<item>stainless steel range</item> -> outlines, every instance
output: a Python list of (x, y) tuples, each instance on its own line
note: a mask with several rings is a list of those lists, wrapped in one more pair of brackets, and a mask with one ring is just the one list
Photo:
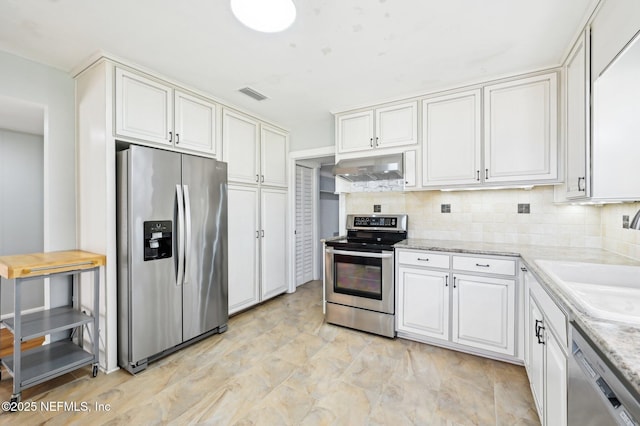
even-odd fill
[(325, 318), (327, 322), (390, 337), (395, 337), (395, 315), (394, 244), (407, 238), (407, 228), (408, 216), (404, 214), (398, 215), (347, 215), (347, 238), (326, 242), (325, 261), (325, 283), (326, 313)]

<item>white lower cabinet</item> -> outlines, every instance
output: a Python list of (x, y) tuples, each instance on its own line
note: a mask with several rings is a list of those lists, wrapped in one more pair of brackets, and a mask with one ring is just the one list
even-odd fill
[(515, 326), (515, 280), (454, 274), (453, 281), (452, 342), (509, 355), (514, 355)]
[(274, 296), (285, 292), (288, 288), (286, 262), (286, 225), (287, 191), (283, 190), (242, 185), (228, 184), (228, 233), (233, 236), (228, 243), (228, 295), (229, 313), (233, 314)]
[(404, 249), (396, 249), (396, 284), (397, 291), (396, 324), (398, 336), (441, 345), (481, 355), (503, 359), (515, 359), (516, 323), (516, 282), (515, 271), (504, 277), (495, 272), (472, 274), (472, 269), (456, 269), (456, 265), (485, 265), (489, 269), (508, 261), (515, 265), (515, 259), (505, 257), (506, 260), (480, 256), (470, 257), (443, 253)]
[(261, 250), (261, 296), (263, 300), (285, 292), (288, 288), (287, 281), (286, 241), (287, 191), (268, 188), (261, 188), (261, 228), (260, 232)]
[(398, 270), (398, 283), (397, 290), (398, 294), (397, 325), (397, 330), (447, 340), (449, 332), (449, 290), (448, 285), (449, 273), (420, 268), (400, 266)]
[(525, 275), (525, 286), (527, 294), (525, 299), (526, 311), (526, 326), (525, 330), (526, 348), (525, 364), (536, 406), (542, 425), (555, 426), (562, 426), (567, 424), (567, 362), (566, 317), (535, 279), (528, 271)]

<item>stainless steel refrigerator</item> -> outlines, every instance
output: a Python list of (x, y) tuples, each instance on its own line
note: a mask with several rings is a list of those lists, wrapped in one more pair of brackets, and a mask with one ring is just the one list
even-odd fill
[(205, 158), (133, 145), (117, 154), (117, 193), (118, 283), (118, 353), (119, 365), (134, 374), (146, 368), (149, 362), (209, 335), (226, 331), (228, 319), (227, 244), (227, 163)]

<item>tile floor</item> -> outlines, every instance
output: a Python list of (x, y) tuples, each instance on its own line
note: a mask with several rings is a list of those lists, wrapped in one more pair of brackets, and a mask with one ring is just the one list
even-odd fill
[[(36, 403), (35, 412), (0, 413), (0, 424), (93, 424), (145, 424), (282, 425), (293, 424), (318, 425), (539, 425), (524, 368), (401, 339), (392, 340), (323, 323), (321, 308), (321, 283), (316, 281), (299, 287), (297, 293), (281, 296), (230, 319), (228, 332), (207, 339), (152, 364), (143, 372), (134, 377), (123, 371), (91, 378), (87, 368), (24, 391), (23, 401)], [(4, 373), (0, 386), (0, 401), (9, 400), (12, 380)], [(77, 411), (66, 410), (62, 404), (58, 411), (41, 409), (41, 402), (55, 408), (57, 403), (75, 404)], [(96, 411), (96, 404), (110, 407), (110, 411)]]

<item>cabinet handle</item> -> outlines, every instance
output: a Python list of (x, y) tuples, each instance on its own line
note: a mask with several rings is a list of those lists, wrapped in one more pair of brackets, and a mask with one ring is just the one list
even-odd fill
[(488, 168), (486, 168), (485, 171), (485, 180), (486, 180), (490, 179), (488, 177)]
[(456, 283), (457, 276), (456, 278), (454, 275), (453, 280), (453, 287), (454, 289), (457, 288)]
[(261, 230), (261, 236), (263, 239), (265, 235), (264, 230)]
[(478, 267), (489, 268), (490, 266), (490, 264), (482, 264), (476, 263), (477, 268)]
[(476, 180), (479, 181), (480, 181), (480, 170), (477, 170), (476, 175), (477, 173), (477, 177)]
[(373, 148), (373, 138), (370, 138), (370, 147)]
[(378, 146), (378, 142), (379, 138), (377, 136), (375, 139), (375, 146), (377, 147)]
[(264, 175), (261, 175), (261, 183), (264, 183), (265, 179), (264, 180)]
[(427, 261), (428, 263), (429, 259), (430, 258), (417, 258), (418, 261)]
[(581, 186), (581, 181), (585, 182), (585, 177), (579, 177), (578, 180), (578, 191), (585, 191), (585, 188)]
[(538, 339), (540, 336), (540, 329), (543, 328), (542, 324), (542, 320), (537, 320), (536, 318), (534, 327), (535, 329), (535, 334)]
[(260, 231), (256, 230), (256, 239), (259, 239), (259, 232)]
[(173, 134), (170, 130), (169, 135), (169, 142), (173, 142)]
[(541, 332), (537, 335), (538, 343), (541, 344), (545, 345), (545, 342), (543, 338), (544, 337), (542, 333), (543, 330), (545, 330), (545, 327), (541, 326), (539, 331)]
[(179, 139), (179, 135), (180, 134), (176, 133), (176, 144), (179, 144), (180, 143)]
[(448, 281), (449, 276), (447, 274), (445, 277), (445, 287), (448, 287), (448, 283), (449, 279)]
[(259, 182), (259, 176), (260, 175), (256, 174), (256, 182)]
[(522, 272), (527, 272), (527, 271), (526, 267), (523, 266), (520, 268)]

